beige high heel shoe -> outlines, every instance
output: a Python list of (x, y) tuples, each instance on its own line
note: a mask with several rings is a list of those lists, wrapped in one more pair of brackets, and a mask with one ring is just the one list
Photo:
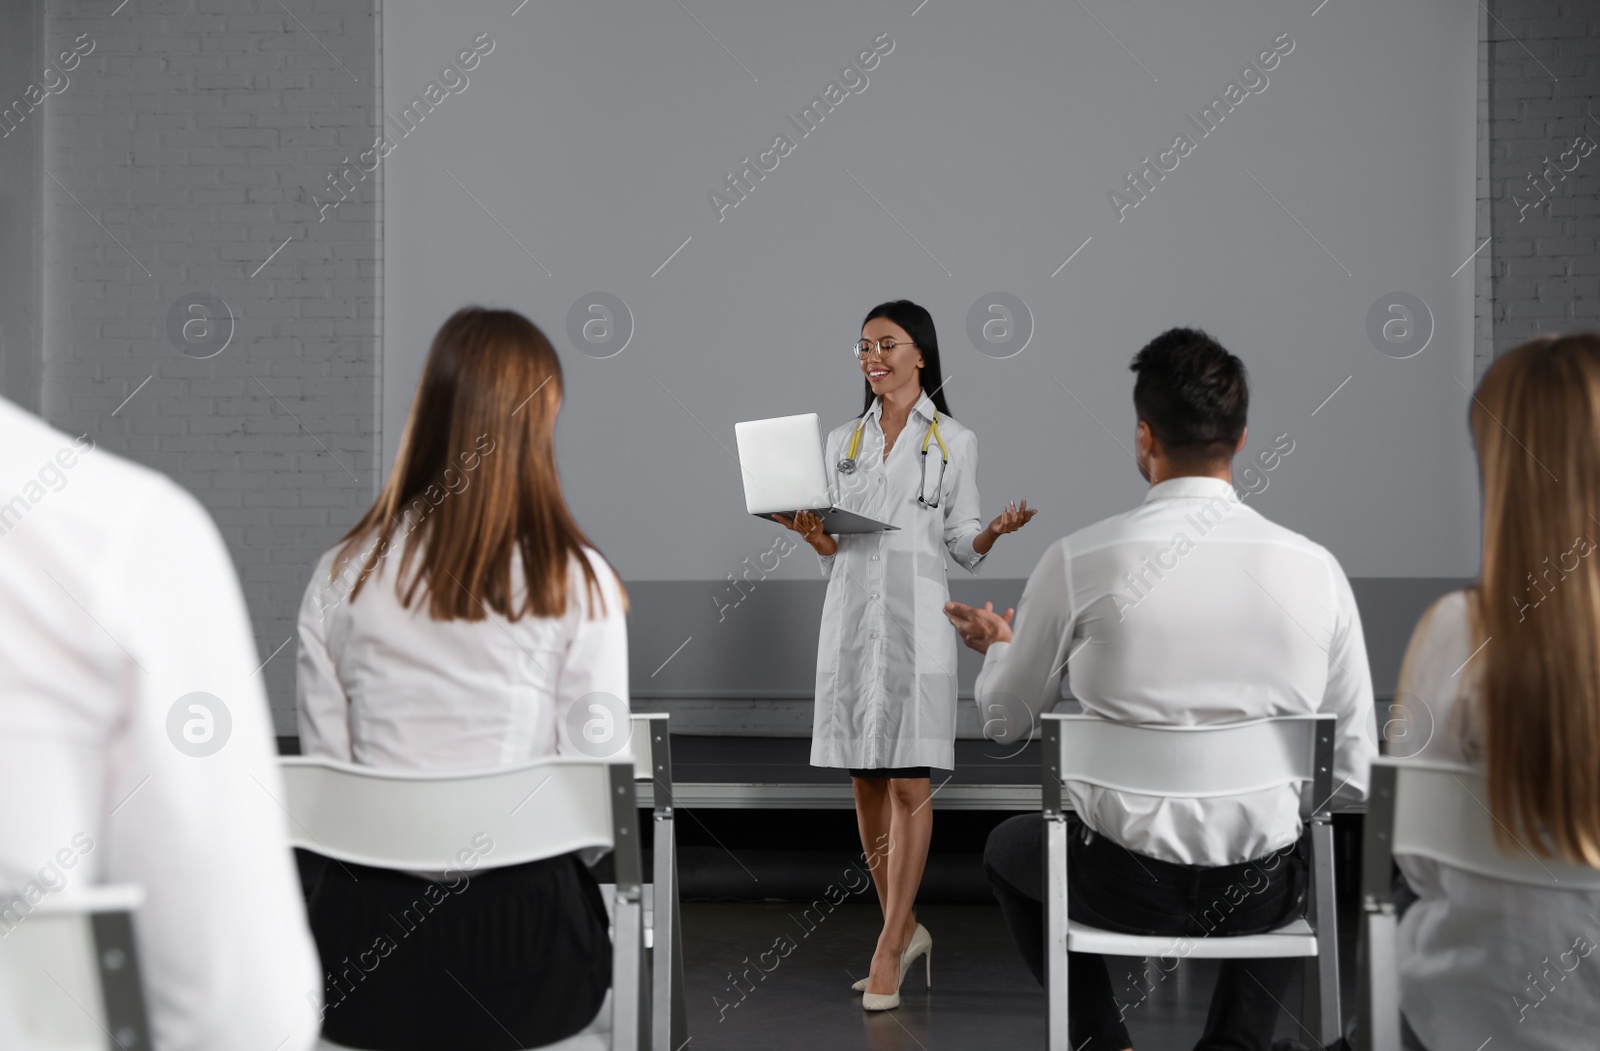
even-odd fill
[(915, 959), (919, 956), (924, 957), (926, 987), (931, 989), (931, 955), (932, 939), (925, 927), (918, 923), (908, 945), (901, 955), (896, 991), (890, 994), (877, 994), (865, 991), (869, 979), (864, 978), (853, 984), (852, 989), (863, 992), (863, 1009), (869, 1011), (878, 1011), (892, 1009), (899, 1006), (900, 998), (898, 990)]

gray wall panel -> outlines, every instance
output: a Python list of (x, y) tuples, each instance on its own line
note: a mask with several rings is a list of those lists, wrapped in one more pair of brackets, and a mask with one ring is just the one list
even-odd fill
[[(825, 585), (822, 581), (756, 580), (738, 604), (727, 608), (732, 592), (727, 581), (642, 581), (629, 583), (630, 609), (631, 688), (636, 698), (658, 700), (731, 700), (811, 698), (813, 694), (817, 638)], [(1406, 644), (1418, 619), (1434, 599), (1469, 582), (1458, 578), (1355, 578), (1351, 581), (1360, 611), (1375, 691), (1381, 697), (1393, 696)], [(951, 580), (952, 597), (974, 605), (988, 599), (1002, 609), (1017, 603), (1024, 579)], [(958, 671), (961, 695), (969, 697), (982, 658), (962, 646)]]

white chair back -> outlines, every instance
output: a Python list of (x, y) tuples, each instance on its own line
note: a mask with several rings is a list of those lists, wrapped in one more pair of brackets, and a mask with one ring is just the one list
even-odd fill
[(1423, 760), (1385, 757), (1374, 760), (1362, 856), (1362, 922), (1358, 959), (1360, 992), (1355, 1046), (1366, 1051), (1399, 1051), (1402, 1046), (1399, 1003), (1398, 918), (1391, 897), (1393, 856), (1403, 854), (1427, 858), (1484, 877), (1553, 890), (1600, 891), (1600, 869), (1535, 855), (1524, 838), (1514, 838), (1512, 846), (1502, 852), (1495, 836), (1497, 821), (1490, 812), (1487, 782), (1483, 770), (1468, 766)]
[(649, 1045), (650, 989), (644, 956), (641, 861), (633, 761), (554, 756), (513, 767), (463, 772), (422, 772), (364, 767), (320, 757), (286, 757), (280, 760), (292, 844), (336, 860), (390, 869), (430, 872), (506, 866), (553, 857), (585, 847), (612, 847), (617, 881), (613, 904), (612, 1024), (609, 1041), (613, 1051), (641, 1051)]
[[(632, 766), (576, 757), (550, 757), (513, 767), (469, 772), (429, 772), (371, 768), (319, 757), (285, 757), (280, 761), (292, 844), (338, 860), (391, 869), (434, 871), (457, 867), (476, 855), (480, 866), (499, 867), (552, 857), (586, 847), (613, 846), (612, 765), (624, 768), (628, 793), (623, 805), (632, 805)], [(492, 849), (482, 851), (482, 834), (492, 840)]]
[[(1490, 812), (1487, 781), (1483, 771), (1472, 767), (1419, 760), (1384, 759), (1375, 761), (1375, 769), (1393, 768), (1393, 823), (1389, 853), (1423, 856), (1482, 876), (1551, 889), (1600, 891), (1600, 869), (1535, 855), (1525, 837), (1514, 838), (1514, 845), (1502, 852), (1495, 836), (1497, 822)], [(1374, 806), (1392, 801), (1386, 797), (1380, 801), (1375, 792)]]
[[(1239, 795), (1300, 782), (1325, 782), (1312, 796), (1322, 804), (1330, 793), (1325, 783), (1331, 779), (1331, 752), (1334, 718), (1330, 715), (1287, 716), (1225, 724), (1194, 726), (1129, 725), (1086, 714), (1044, 715), (1047, 739), (1044, 760), (1059, 778), (1137, 794), (1187, 798)], [(1326, 759), (1319, 758), (1319, 749), (1326, 750)]]
[(1071, 996), (1066, 977), (1068, 951), (1148, 957), (1169, 950), (1171, 940), (1118, 934), (1071, 921), (1066, 911), (1068, 872), (1064, 781), (1144, 795), (1191, 799), (1240, 795), (1282, 786), (1300, 785), (1302, 817), (1308, 822), (1312, 868), (1308, 918), (1264, 935), (1208, 939), (1200, 956), (1315, 956), (1316, 964), (1305, 969), (1302, 1024), (1321, 1045), (1334, 1041), (1340, 1026), (1331, 814), (1334, 715), (1286, 716), (1224, 724), (1177, 727), (1120, 723), (1085, 714), (1048, 713), (1043, 716), (1042, 797), (1046, 853), (1046, 940), (1047, 1046), (1053, 1051), (1072, 1048), (1068, 1024)]
[(142, 889), (132, 885), (64, 889), (32, 905), (11, 894), (0, 900), (0, 1047), (25, 1051), (103, 1051), (114, 1047), (149, 1048), (149, 1034), (130, 917), (143, 901)]

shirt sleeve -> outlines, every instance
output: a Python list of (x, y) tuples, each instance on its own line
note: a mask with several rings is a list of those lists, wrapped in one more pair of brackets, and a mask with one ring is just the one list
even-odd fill
[(140, 884), (147, 895), (134, 920), (155, 1046), (170, 1051), (194, 1051), (261, 1046), (298, 1051), (314, 1046), (324, 986), (290, 846), (272, 724), (246, 606), (228, 551), (209, 517), (192, 497), (164, 481), (143, 508), (126, 509), (120, 547), (108, 560), (108, 591), (118, 595), (103, 624), (136, 664), (125, 679), (126, 715), (107, 742), (103, 875), (107, 881)]
[[(941, 504), (944, 514), (944, 542), (952, 558), (970, 572), (975, 572), (985, 556), (974, 551), (972, 540), (982, 531), (981, 504), (976, 481), (977, 459), (977, 444), (975, 435), (967, 430), (957, 441), (952, 442), (951, 457), (945, 491), (941, 496)], [(926, 467), (930, 475), (938, 468)], [(931, 454), (936, 447), (930, 447)]]
[(1371, 762), (1377, 754), (1377, 734), (1372, 683), (1359, 613), (1349, 581), (1336, 561), (1329, 555), (1336, 605), (1333, 629), (1328, 648), (1329, 666), (1324, 696), (1319, 711), (1334, 714), (1336, 718), (1332, 806), (1360, 804), (1367, 799)]
[(1472, 735), (1467, 727), (1466, 712), (1459, 709), (1462, 687), (1470, 672), (1453, 673), (1464, 668), (1472, 652), (1473, 641), (1466, 592), (1456, 591), (1440, 598), (1425, 612), (1413, 632), (1404, 655), (1396, 693), (1383, 733), (1387, 754), (1402, 758), (1419, 758), (1452, 763), (1473, 762)]
[[(1404, 655), (1394, 701), (1383, 729), (1388, 755), (1457, 763), (1470, 762), (1467, 730), (1453, 717), (1465, 714), (1456, 710), (1462, 681), (1451, 674), (1468, 660), (1472, 643), (1466, 592), (1456, 591), (1440, 598), (1425, 612), (1413, 632)], [(1443, 896), (1439, 861), (1417, 855), (1399, 854), (1394, 859), (1412, 888), (1426, 899)]]
[(1038, 722), (1038, 716), (1056, 703), (1075, 627), (1069, 553), (1064, 539), (1048, 548), (1028, 580), (1014, 617), (1013, 642), (990, 645), (975, 685), (975, 697), (984, 720), (983, 732), (986, 738), (1002, 743), (1026, 741)]
[(613, 569), (596, 552), (587, 553), (599, 583), (600, 602), (594, 601), (586, 577), (575, 562), (569, 584), (568, 614), (569, 643), (559, 668), (551, 669), (555, 676), (555, 711), (559, 754), (607, 757), (630, 754), (628, 744), (630, 710), (628, 653), (625, 600), (621, 585)]
[(302, 754), (324, 756), (345, 761), (353, 761), (349, 730), (349, 700), (339, 679), (328, 645), (329, 621), (339, 599), (338, 585), (329, 579), (330, 559), (321, 559), (315, 567), (303, 598), (297, 622), (298, 646), (296, 679), (297, 687), (297, 720)]

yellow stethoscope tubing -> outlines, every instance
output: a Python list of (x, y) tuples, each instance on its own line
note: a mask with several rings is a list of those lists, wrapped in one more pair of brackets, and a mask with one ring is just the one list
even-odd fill
[[(935, 410), (920, 450), (921, 465), (918, 500), (919, 504), (931, 508), (937, 508), (943, 479), (949, 460), (949, 454), (938, 425), (938, 411)], [(941, 468), (933, 500), (929, 502), (925, 496), (925, 466), (929, 445), (936, 441), (941, 451)], [(863, 414), (854, 431), (846, 459), (852, 466), (856, 463), (863, 439), (865, 416)]]

